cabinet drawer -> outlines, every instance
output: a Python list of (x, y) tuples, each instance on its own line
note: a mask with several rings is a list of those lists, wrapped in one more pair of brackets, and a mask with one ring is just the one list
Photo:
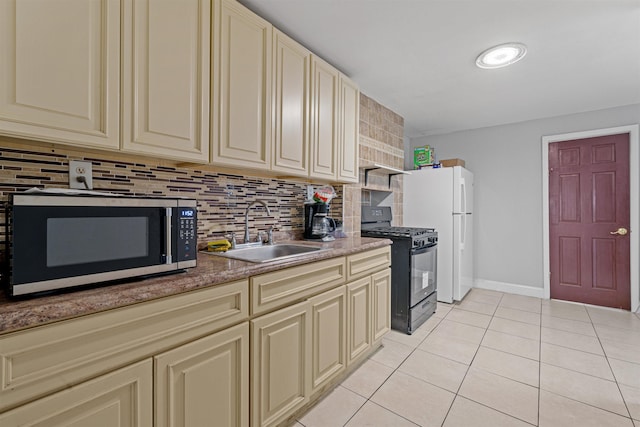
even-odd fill
[(248, 318), (248, 283), (243, 280), (95, 314), (0, 336), (0, 362), (4, 368), (0, 372), (0, 411), (61, 389), (187, 342)]
[(369, 275), (373, 272), (382, 268), (389, 267), (391, 264), (391, 249), (388, 245), (384, 247), (348, 256), (347, 259), (347, 279), (348, 281)]
[(0, 414), (0, 423), (3, 427), (32, 426), (113, 426), (120, 427), (151, 426), (153, 422), (153, 404), (152, 359), (147, 359), (138, 363), (83, 383), (12, 410)]
[(256, 276), (251, 278), (251, 309), (253, 315), (263, 313), (319, 293), (345, 283), (345, 257), (339, 257), (281, 270)]

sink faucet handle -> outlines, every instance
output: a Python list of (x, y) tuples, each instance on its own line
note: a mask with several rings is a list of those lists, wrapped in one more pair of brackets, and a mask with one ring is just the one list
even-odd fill
[(274, 241), (273, 232), (275, 228), (275, 226), (270, 226), (267, 233), (268, 233), (268, 243), (269, 245), (273, 245), (275, 243)]
[(262, 231), (258, 231), (256, 239), (256, 243), (257, 242), (263, 243), (264, 241), (264, 236), (263, 238), (264, 232)]

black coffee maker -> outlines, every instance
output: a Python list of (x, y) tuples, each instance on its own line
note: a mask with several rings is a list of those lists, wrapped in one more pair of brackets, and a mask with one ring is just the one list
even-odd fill
[(329, 234), (335, 230), (335, 221), (331, 218), (327, 216), (329, 209), (329, 205), (326, 203), (306, 203), (304, 206), (304, 212), (305, 216), (304, 223), (304, 238), (308, 240), (321, 240), (326, 241), (334, 238)]

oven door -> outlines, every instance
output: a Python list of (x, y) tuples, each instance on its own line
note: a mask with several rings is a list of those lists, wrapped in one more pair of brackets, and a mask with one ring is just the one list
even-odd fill
[(168, 238), (171, 227), (171, 208), (146, 206), (14, 206), (11, 213), (10, 282), (13, 294), (17, 295), (104, 281), (171, 270), (171, 259), (166, 255), (171, 253), (172, 239)]
[(411, 296), (410, 303), (412, 307), (419, 303), (429, 295), (436, 291), (437, 285), (437, 245), (430, 246), (411, 250)]

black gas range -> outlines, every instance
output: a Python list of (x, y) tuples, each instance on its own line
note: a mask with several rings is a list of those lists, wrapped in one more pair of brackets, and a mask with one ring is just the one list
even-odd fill
[(361, 224), (362, 230), (362, 235), (366, 237), (377, 237), (393, 239), (411, 239), (412, 247), (415, 248), (423, 247), (437, 242), (437, 232), (432, 228), (423, 228), (401, 227), (386, 225), (382, 226), (378, 224), (372, 226), (370, 223), (365, 229), (365, 223)]
[(437, 231), (432, 228), (402, 227), (391, 226), (392, 214), (390, 207), (378, 207), (362, 206), (361, 236), (366, 237), (388, 238), (393, 242), (391, 249), (392, 274), (391, 295), (391, 327), (396, 330), (411, 334), (435, 312), (436, 308), (437, 286)]

